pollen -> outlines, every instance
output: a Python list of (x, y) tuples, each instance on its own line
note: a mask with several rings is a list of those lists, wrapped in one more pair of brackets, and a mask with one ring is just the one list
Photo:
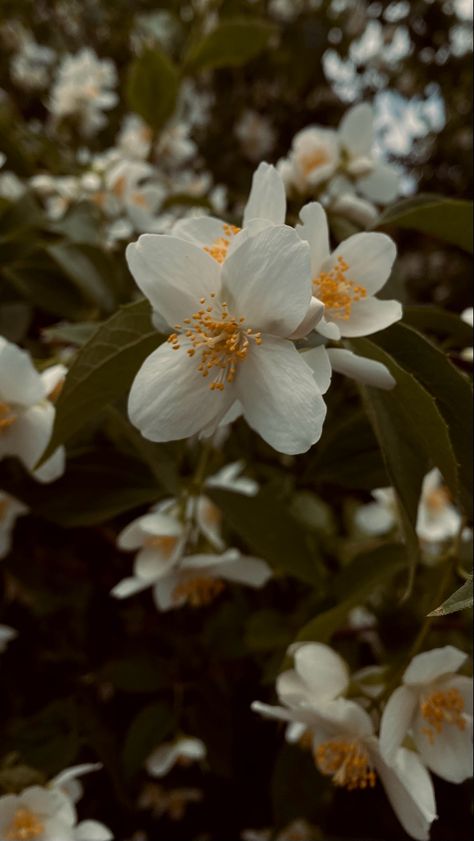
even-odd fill
[(44, 832), (44, 827), (42, 823), (35, 814), (26, 808), (19, 808), (15, 813), (14, 817), (7, 829), (5, 836), (6, 841), (30, 841), (39, 837)]
[(466, 721), (464, 715), (464, 700), (459, 690), (453, 687), (445, 690), (437, 690), (421, 700), (420, 705), (421, 714), (427, 723), (427, 726), (422, 728), (422, 732), (426, 735), (432, 745), (436, 738), (443, 730), (446, 725), (451, 725), (456, 727), (463, 732), (466, 727)]
[(433, 513), (439, 513), (450, 503), (450, 496), (446, 487), (442, 486), (435, 489), (428, 494), (425, 500), (425, 503), (428, 509)]
[(333, 318), (347, 320), (351, 314), (353, 304), (367, 296), (367, 292), (364, 286), (356, 284), (345, 276), (350, 266), (340, 255), (336, 264), (329, 272), (322, 272), (317, 278), (313, 279), (313, 285), (315, 296), (320, 299)]
[(324, 149), (319, 149), (301, 156), (301, 167), (305, 175), (310, 175), (311, 172), (329, 162), (330, 158), (328, 152)]
[(212, 377), (209, 387), (211, 391), (223, 391), (226, 383), (230, 384), (234, 381), (239, 363), (247, 358), (252, 342), (256, 347), (262, 344), (261, 333), (244, 327), (245, 318), (232, 316), (229, 311), (227, 303), (215, 301), (215, 295), (211, 295), (209, 304), (204, 297), (200, 299), (201, 308), (190, 317), (184, 320), (183, 325), (175, 325), (176, 332), (167, 337), (174, 351), (182, 348), (181, 339), (183, 334), (186, 340), (186, 352), (190, 358), (197, 356), (197, 369), (203, 377)]
[(219, 263), (222, 264), (225, 260), (231, 243), (232, 237), (239, 233), (240, 229), (233, 225), (224, 224), (223, 229), (223, 236), (217, 238), (212, 245), (204, 248), (204, 251)]
[(199, 576), (197, 577), (187, 578), (177, 585), (173, 593), (173, 598), (176, 604), (183, 599), (193, 607), (200, 607), (208, 605), (216, 599), (224, 589), (225, 585), (223, 581), (209, 576)]
[(338, 787), (343, 787), (349, 790), (372, 788), (376, 782), (376, 774), (371, 765), (367, 751), (359, 741), (348, 741), (341, 739), (333, 739), (319, 745), (315, 750), (314, 755), (317, 768), (324, 775), (332, 777), (333, 784)]
[(149, 209), (149, 205), (147, 200), (143, 194), (139, 192), (134, 192), (131, 196), (131, 202), (138, 207), (141, 207), (145, 209)]
[(176, 546), (177, 540), (176, 536), (168, 535), (156, 535), (148, 537), (145, 541), (145, 547), (158, 550), (167, 558), (169, 558), (173, 552)]
[(8, 403), (0, 401), (0, 433), (8, 428), (16, 421), (17, 417), (11, 406)]

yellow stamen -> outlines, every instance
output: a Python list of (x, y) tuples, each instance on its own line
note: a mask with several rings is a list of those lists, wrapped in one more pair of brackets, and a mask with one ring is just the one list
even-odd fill
[(17, 420), (17, 416), (10, 405), (6, 402), (0, 401), (0, 435), (3, 430), (7, 429)]
[(328, 152), (324, 149), (318, 149), (301, 156), (300, 161), (302, 170), (305, 175), (309, 175), (312, 171), (329, 162), (330, 158)]
[(62, 378), (48, 395), (49, 402), (55, 403), (59, 396), (63, 388), (65, 382), (65, 378)]
[(183, 599), (193, 607), (200, 607), (210, 604), (224, 590), (225, 585), (222, 580), (213, 578), (208, 576), (199, 576), (186, 579), (177, 585), (173, 593), (173, 598), (176, 604)]
[(316, 765), (321, 773), (327, 776), (331, 776), (334, 785), (352, 790), (374, 787), (376, 780), (376, 774), (371, 765), (367, 751), (359, 741), (348, 741), (341, 739), (333, 739), (319, 745), (314, 752)]
[(365, 298), (367, 294), (365, 287), (356, 284), (345, 276), (350, 267), (340, 255), (336, 265), (328, 272), (323, 272), (317, 277), (313, 279), (314, 294), (325, 306), (332, 318), (346, 320), (350, 317), (353, 303)]
[(149, 210), (149, 205), (147, 200), (142, 194), (138, 192), (134, 192), (131, 197), (131, 201), (137, 206), (142, 207)]
[(232, 237), (239, 233), (240, 229), (233, 225), (225, 224), (223, 227), (224, 235), (216, 239), (212, 245), (204, 248), (204, 251), (214, 258), (218, 263), (222, 263), (225, 261)]
[(151, 536), (145, 540), (145, 547), (155, 549), (159, 551), (168, 559), (174, 551), (177, 543), (178, 538), (176, 536), (168, 535), (162, 535), (160, 536)]
[(126, 185), (126, 179), (124, 174), (117, 179), (112, 188), (112, 192), (118, 199), (122, 199), (125, 191)]
[(426, 735), (431, 744), (433, 744), (437, 735), (443, 731), (445, 725), (453, 725), (463, 732), (466, 727), (466, 721), (463, 714), (465, 706), (463, 697), (457, 688), (451, 688), (444, 690), (437, 690), (421, 700), (420, 705), (421, 716), (426, 720), (428, 726), (422, 728), (422, 732)]
[(442, 486), (433, 490), (426, 496), (425, 503), (432, 513), (437, 513), (443, 510), (450, 501), (450, 496), (446, 487)]
[(19, 808), (16, 812), (10, 824), (4, 837), (8, 841), (30, 841), (36, 838), (43, 833), (44, 829), (43, 825), (36, 815), (27, 808)]
[(245, 319), (233, 317), (229, 312), (226, 302), (216, 303), (214, 293), (209, 306), (204, 298), (199, 299), (202, 308), (183, 321), (183, 325), (175, 325), (176, 332), (167, 337), (174, 350), (181, 350), (180, 335), (182, 331), (188, 342), (187, 353), (190, 358), (200, 351), (200, 359), (197, 369), (203, 377), (208, 377), (213, 370), (216, 376), (209, 386), (212, 391), (223, 391), (226, 383), (232, 383), (235, 378), (238, 364), (246, 359), (252, 340), (258, 347), (262, 342), (261, 333), (243, 327)]

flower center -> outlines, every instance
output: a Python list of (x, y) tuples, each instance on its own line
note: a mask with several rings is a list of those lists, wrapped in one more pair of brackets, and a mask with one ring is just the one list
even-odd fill
[(15, 813), (12, 821), (7, 829), (5, 837), (6, 841), (30, 841), (30, 839), (35, 839), (43, 833), (44, 826), (35, 814), (26, 808), (19, 808)]
[(445, 487), (442, 486), (437, 488), (429, 493), (426, 498), (425, 503), (431, 513), (440, 513), (450, 501), (449, 493)]
[(332, 778), (334, 785), (347, 788), (348, 790), (361, 789), (374, 786), (376, 781), (376, 775), (371, 765), (367, 751), (357, 740), (351, 742), (340, 739), (333, 739), (319, 745), (314, 752), (316, 765), (321, 773)]
[(464, 716), (464, 700), (460, 692), (456, 687), (444, 690), (438, 690), (421, 700), (420, 705), (421, 714), (428, 726), (422, 728), (422, 732), (426, 735), (429, 741), (433, 744), (437, 735), (441, 733), (445, 725), (455, 725), (459, 730), (464, 731), (466, 727), (466, 722)]
[(356, 284), (345, 276), (350, 267), (340, 255), (336, 265), (328, 272), (321, 272), (319, 277), (313, 279), (313, 285), (315, 296), (321, 300), (326, 309), (330, 311), (333, 318), (346, 320), (350, 317), (353, 303), (365, 298), (367, 294), (365, 287)]
[(137, 206), (145, 209), (149, 209), (149, 205), (147, 200), (143, 194), (138, 192), (134, 192), (131, 196), (131, 202)]
[(317, 149), (301, 156), (301, 167), (304, 174), (308, 175), (319, 167), (329, 162), (330, 157), (326, 149)]
[(221, 264), (225, 261), (232, 238), (241, 230), (241, 229), (233, 225), (225, 224), (223, 227), (224, 235), (216, 239), (211, 246), (202, 249)]
[(17, 417), (12, 408), (7, 402), (0, 401), (0, 433), (8, 428), (16, 421)]
[(200, 607), (210, 604), (224, 590), (225, 586), (224, 581), (208, 576), (196, 576), (198, 577), (187, 578), (177, 585), (173, 593), (173, 599), (177, 603), (183, 599), (193, 607)]
[[(238, 364), (246, 358), (252, 341), (258, 346), (262, 343), (261, 333), (243, 327), (245, 317), (236, 318), (228, 312), (228, 306), (225, 302), (219, 303), (214, 300), (216, 296), (212, 293), (209, 307), (205, 298), (200, 299), (201, 308), (189, 318), (184, 320), (183, 325), (175, 325), (175, 329), (184, 334), (191, 346), (186, 351), (189, 357), (193, 357), (197, 352), (201, 355), (197, 370), (206, 378), (213, 371), (216, 376), (210, 384), (209, 389), (223, 391), (225, 384), (234, 382)], [(172, 333), (167, 340), (176, 351), (181, 348), (179, 333)]]
[(146, 539), (145, 546), (148, 548), (156, 549), (162, 553), (167, 558), (169, 558), (175, 549), (178, 537), (169, 535), (163, 535), (161, 536), (152, 536)]

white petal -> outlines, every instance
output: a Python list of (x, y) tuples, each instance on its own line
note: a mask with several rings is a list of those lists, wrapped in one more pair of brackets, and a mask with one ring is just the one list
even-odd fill
[(255, 558), (242, 556), (237, 560), (222, 564), (219, 570), (219, 577), (233, 582), (247, 585), (256, 588), (260, 588), (264, 586), (272, 576), (272, 571), (268, 565), (262, 560)]
[(329, 340), (338, 341), (341, 339), (341, 331), (339, 327), (335, 322), (329, 321), (323, 316), (321, 320), (316, 327), (316, 332)]
[(207, 487), (218, 487), (235, 491), (249, 496), (253, 496), (257, 494), (259, 489), (258, 483), (248, 477), (240, 475), (244, 467), (243, 461), (238, 461), (227, 465), (215, 474), (207, 479), (205, 483)]
[(17, 404), (21, 406), (29, 406), (43, 399), (46, 395), (45, 388), (39, 374), (35, 369), (28, 353), (0, 336), (0, 401)]
[(183, 737), (178, 740), (177, 745), (180, 756), (198, 761), (205, 758), (207, 752), (205, 744), (199, 739), (188, 737)]
[(413, 730), (413, 735), (415, 743), (423, 761), (429, 769), (443, 779), (454, 784), (458, 784), (473, 776), (472, 729), (472, 719), (466, 720), (466, 725), (463, 731), (455, 725), (444, 722), (441, 732), (435, 734), (431, 740), (424, 731), (428, 723), (420, 714)]
[(424, 652), (415, 656), (406, 670), (403, 676), (403, 682), (407, 685), (420, 686), (429, 684), (443, 677), (458, 671), (467, 660), (467, 654), (452, 646), (448, 645), (443, 647)]
[(338, 323), (342, 337), (354, 337), (370, 335), (383, 329), (400, 320), (403, 315), (402, 305), (397, 300), (381, 300), (371, 297), (353, 303), (350, 316), (348, 320), (339, 320)]
[(288, 338), (295, 340), (300, 339), (305, 337), (316, 328), (323, 318), (324, 310), (324, 304), (316, 298), (312, 297), (308, 311), (305, 317), (298, 327), (291, 334)]
[(58, 364), (51, 366), (40, 374), (46, 396), (47, 395), (51, 395), (57, 387), (64, 379), (68, 370), (63, 364)]
[(153, 234), (143, 234), (138, 241), (127, 246), (126, 255), (130, 270), (138, 286), (150, 301), (153, 307), (171, 327), (191, 316), (199, 309), (200, 297), (210, 298), (211, 293), (218, 293), (220, 288), (220, 268), (218, 263), (202, 249), (193, 244), (173, 236)]
[(146, 538), (152, 536), (174, 536), (178, 537), (182, 533), (183, 529), (182, 525), (173, 517), (159, 512), (151, 512), (130, 523), (117, 537), (117, 544), (120, 549), (125, 550), (133, 550), (141, 548)]
[(449, 678), (449, 688), (456, 688), (460, 693), (464, 702), (464, 713), (468, 716), (473, 716), (473, 682), (471, 678), (461, 675), (456, 675)]
[(399, 192), (400, 180), (400, 175), (396, 168), (388, 164), (377, 163), (375, 167), (371, 173), (358, 179), (357, 184), (358, 189), (370, 200), (380, 204), (387, 204), (393, 201), (397, 196)]
[(312, 698), (315, 703), (332, 700), (346, 691), (349, 684), (349, 671), (345, 662), (331, 647), (318, 643), (307, 643), (298, 647), (294, 654), (295, 670), (309, 688)]
[(418, 702), (418, 693), (405, 686), (399, 686), (390, 697), (384, 709), (380, 726), (380, 749), (385, 762), (392, 763), (395, 759), (398, 749), (402, 744), (410, 728)]
[(308, 245), (299, 238), (293, 229), (286, 226), (275, 226), (266, 229), (245, 241), (239, 248), (227, 257), (222, 269), (223, 294), (231, 312), (236, 316), (245, 318), (245, 326), (277, 335), (288, 336), (299, 326), (307, 314), (312, 295), (312, 288)]
[(239, 397), (244, 409), (244, 416), (249, 424), (254, 429), (276, 450), (288, 454), (304, 453), (320, 438), (326, 413), (326, 408), (311, 370), (290, 342), (264, 335), (262, 345), (252, 350), (240, 368), (236, 383)]
[(346, 274), (347, 279), (364, 287), (368, 296), (373, 295), (383, 287), (390, 276), (397, 254), (397, 249), (393, 240), (385, 234), (368, 232), (364, 232), (354, 235), (342, 242), (328, 260), (322, 266), (323, 271), (330, 271), (337, 263), (339, 256), (349, 265)]
[(61, 772), (50, 781), (50, 785), (52, 785), (60, 788), (72, 780), (76, 780), (77, 777), (100, 770), (103, 767), (101, 763), (84, 763), (79, 765), (70, 767)]
[(226, 223), (219, 219), (209, 216), (201, 216), (187, 219), (183, 219), (176, 222), (172, 229), (172, 235), (193, 243), (201, 248), (209, 247), (218, 239), (225, 235)]
[(206, 497), (202, 495), (198, 499), (195, 513), (198, 526), (201, 532), (209, 541), (213, 547), (220, 551), (223, 550), (225, 545), (221, 535), (222, 514), (214, 503)]
[(304, 361), (311, 369), (321, 394), (325, 394), (329, 388), (331, 383), (332, 373), (330, 358), (328, 352), (324, 346), (319, 346), (306, 351), (303, 350), (301, 354)]
[(14, 423), (3, 431), (0, 440), (0, 455), (10, 455), (18, 457), (27, 469), (32, 471), (43, 453), (50, 439), (55, 417), (55, 409), (49, 401), (44, 400), (19, 413)]
[(298, 706), (296, 705), (307, 703), (308, 699), (308, 686), (297, 673), (293, 668), (282, 673), (277, 677), (276, 684), (276, 691), (280, 701), (289, 706)]
[(35, 479), (43, 483), (47, 483), (55, 481), (64, 474), (66, 467), (66, 452), (64, 447), (59, 447), (50, 458), (45, 461), (40, 467), (34, 470), (33, 475)]
[(74, 837), (75, 841), (113, 841), (114, 836), (106, 826), (96, 821), (90, 820), (85, 820), (78, 824), (74, 831)]
[(253, 175), (251, 191), (245, 209), (243, 222), (244, 228), (251, 219), (266, 219), (277, 225), (284, 225), (286, 213), (286, 194), (282, 178), (274, 166), (262, 162)]
[(377, 770), (385, 789), (387, 796), (398, 819), (407, 833), (413, 838), (419, 841), (429, 841), (431, 824), (436, 818), (436, 806), (433, 787), (430, 776), (417, 755), (413, 751), (402, 748), (397, 753), (396, 764), (392, 767), (385, 764), (381, 758), (374, 757)]
[(340, 142), (351, 155), (352, 157), (361, 156), (367, 156), (371, 154), (374, 138), (374, 114), (373, 109), (368, 103), (361, 103), (354, 106), (346, 112), (340, 124), (339, 129)]
[(154, 750), (148, 758), (146, 762), (146, 769), (151, 776), (158, 777), (163, 777), (170, 771), (178, 759), (180, 755), (179, 747), (178, 743), (165, 743)]
[(364, 739), (373, 735), (374, 727), (370, 715), (356, 702), (339, 697), (334, 700), (316, 700), (312, 706), (312, 710), (318, 717), (321, 724), (327, 732), (331, 732), (335, 735), (345, 735)]
[(134, 577), (130, 577), (122, 580), (111, 590), (111, 595), (120, 599), (127, 598), (141, 592), (149, 587), (152, 582), (146, 580), (142, 580)]
[(297, 224), (295, 229), (301, 238), (309, 243), (311, 251), (311, 267), (313, 276), (318, 275), (321, 270), (321, 265), (330, 256), (329, 235), (329, 231), (326, 213), (322, 205), (317, 202), (313, 202), (304, 206), (300, 213), (300, 218), (303, 224)]
[(131, 421), (140, 431), (145, 438), (157, 442), (164, 442), (186, 438), (196, 433), (229, 408), (236, 397), (232, 384), (227, 384), (224, 391), (210, 389), (210, 377), (206, 378), (199, 374), (197, 357), (189, 358), (186, 352), (186, 342), (182, 340), (180, 349), (175, 351), (169, 343), (164, 343), (146, 359), (133, 382), (129, 397), (128, 410)]
[(350, 351), (340, 348), (330, 348), (327, 352), (332, 368), (337, 372), (348, 376), (365, 385), (381, 388), (386, 390), (394, 388), (397, 383), (386, 367), (382, 363), (363, 357), (357, 355)]
[(175, 591), (181, 580), (179, 572), (172, 571), (168, 574), (156, 582), (153, 589), (153, 598), (156, 606), (159, 611), (167, 611), (182, 606), (186, 600), (184, 596), (177, 599), (175, 596)]
[(361, 530), (367, 534), (376, 536), (385, 534), (393, 528), (396, 523), (396, 519), (394, 511), (386, 506), (377, 502), (373, 502), (359, 507), (356, 512), (354, 519), (356, 524)]
[(175, 564), (178, 561), (180, 553), (175, 550), (182, 547), (177, 544), (171, 553), (162, 551), (154, 547), (146, 547), (140, 550), (135, 558), (133, 571), (135, 577), (145, 582), (153, 583), (168, 572)]

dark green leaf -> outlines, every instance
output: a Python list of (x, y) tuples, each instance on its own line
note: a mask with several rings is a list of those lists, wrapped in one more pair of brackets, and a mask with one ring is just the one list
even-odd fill
[(451, 312), (440, 307), (425, 305), (413, 305), (404, 307), (404, 323), (409, 325), (424, 333), (432, 334), (448, 342), (450, 347), (465, 348), (473, 345), (473, 328), (459, 317), (456, 313)]
[(113, 287), (114, 271), (114, 265), (112, 259), (100, 249), (92, 245), (69, 243), (65, 242), (49, 246), (46, 251), (60, 267), (71, 281), (79, 290), (84, 299), (108, 314), (116, 307), (117, 302)]
[(142, 53), (132, 64), (128, 75), (126, 93), (128, 102), (132, 110), (141, 116), (151, 128), (157, 130), (170, 118), (174, 111), (179, 90), (179, 75), (177, 69), (166, 55), (158, 49), (150, 49)]
[(193, 46), (185, 59), (185, 68), (191, 71), (224, 67), (240, 67), (247, 63), (268, 47), (277, 30), (275, 26), (267, 21), (248, 18), (236, 18), (221, 21), (212, 32), (205, 35), (203, 39)]
[(449, 243), (456, 245), (471, 253), (473, 249), (473, 202), (450, 199), (442, 196), (426, 194), (421, 194), (416, 197), (405, 199), (393, 205), (383, 212), (373, 227), (379, 228), (390, 225), (402, 228), (410, 229), (430, 234)]
[(78, 287), (67, 282), (63, 272), (48, 254), (44, 250), (36, 249), (34, 251), (10, 265), (3, 268), (3, 273), (6, 280), (22, 297), (42, 310), (70, 320), (85, 320), (96, 308), (91, 306), (90, 302), (86, 302)]
[(168, 735), (172, 731), (174, 724), (174, 717), (170, 709), (164, 703), (158, 703), (146, 707), (139, 713), (133, 721), (126, 735), (122, 758), (124, 770), (127, 776), (131, 777), (141, 769), (146, 759), (151, 753)]
[(101, 672), (101, 679), (111, 683), (116, 690), (128, 693), (154, 693), (170, 685), (171, 680), (169, 664), (165, 659), (142, 655), (115, 660), (108, 663)]

